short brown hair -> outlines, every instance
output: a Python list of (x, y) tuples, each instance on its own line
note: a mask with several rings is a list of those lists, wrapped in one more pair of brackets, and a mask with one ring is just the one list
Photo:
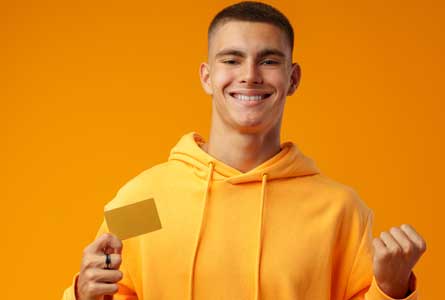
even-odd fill
[(208, 29), (208, 40), (210, 43), (210, 38), (217, 27), (226, 23), (229, 21), (242, 21), (268, 23), (274, 25), (281, 29), (286, 35), (291, 49), (291, 53), (293, 52), (294, 40), (294, 32), (292, 26), (286, 16), (270, 5), (261, 2), (251, 1), (244, 1), (232, 5), (225, 8), (214, 17)]

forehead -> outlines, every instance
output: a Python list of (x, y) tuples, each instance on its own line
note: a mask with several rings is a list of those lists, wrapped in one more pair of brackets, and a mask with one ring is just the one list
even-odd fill
[(241, 21), (230, 21), (218, 26), (213, 33), (209, 42), (209, 57), (215, 56), (221, 49), (232, 48), (241, 50), (247, 52), (258, 52), (267, 48), (274, 48), (280, 50), (286, 54), (286, 56), (290, 56), (290, 48), (285, 34), (281, 29), (274, 25), (266, 23)]

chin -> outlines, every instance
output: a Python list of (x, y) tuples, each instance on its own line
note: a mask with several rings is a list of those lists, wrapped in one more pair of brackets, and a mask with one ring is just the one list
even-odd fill
[(257, 121), (251, 120), (253, 121), (245, 122), (240, 122), (236, 123), (235, 127), (238, 131), (242, 133), (246, 133), (250, 134), (257, 133), (265, 132), (266, 128), (264, 123), (259, 120)]

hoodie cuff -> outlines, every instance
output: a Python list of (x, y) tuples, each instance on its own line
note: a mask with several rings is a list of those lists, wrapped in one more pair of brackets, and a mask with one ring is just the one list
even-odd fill
[(75, 291), (77, 283), (77, 278), (78, 280), (79, 273), (76, 273), (73, 278), (71, 286), (65, 289), (62, 300), (77, 300), (76, 298)]
[(371, 285), (367, 294), (368, 298), (366, 299), (375, 300), (416, 300), (418, 299), (417, 284), (417, 279), (413, 271), (411, 274), (409, 286), (409, 294), (404, 298), (393, 298), (384, 293), (379, 287), (374, 276), (373, 277)]

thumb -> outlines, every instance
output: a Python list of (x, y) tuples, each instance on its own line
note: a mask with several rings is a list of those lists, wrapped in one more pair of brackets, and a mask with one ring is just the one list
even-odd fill
[(117, 254), (121, 254), (122, 252), (123, 245), (121, 240), (115, 235), (111, 233), (104, 233), (95, 240), (90, 246), (91, 253), (92, 252), (93, 252), (97, 254), (102, 253), (113, 254), (113, 253)]

